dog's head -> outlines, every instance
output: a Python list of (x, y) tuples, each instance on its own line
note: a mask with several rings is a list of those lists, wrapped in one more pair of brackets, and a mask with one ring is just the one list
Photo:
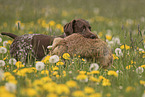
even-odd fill
[(91, 27), (89, 23), (85, 20), (81, 19), (75, 19), (77, 20), (73, 20), (65, 25), (64, 27), (64, 31), (66, 35), (67, 36), (68, 36), (74, 33), (78, 33), (82, 35), (87, 38), (95, 39), (98, 38), (97, 35), (96, 35), (91, 32)]

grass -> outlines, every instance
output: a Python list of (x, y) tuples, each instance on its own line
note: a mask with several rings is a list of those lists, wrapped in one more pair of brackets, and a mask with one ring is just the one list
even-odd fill
[[(63, 26), (68, 22), (76, 18), (82, 18), (88, 20), (92, 27), (92, 31), (99, 36), (102, 40), (107, 41), (111, 48), (114, 55), (114, 59), (113, 66), (108, 69), (102, 69), (100, 68), (96, 71), (89, 71), (90, 65), (91, 63), (86, 62), (78, 56), (76, 56), (72, 59), (67, 60), (66, 66), (48, 63), (45, 63), (45, 68), (40, 71), (36, 70), (35, 65), (33, 68), (31, 63), (25, 64), (25, 67), (21, 62), (17, 62), (14, 66), (10, 64), (9, 61), (11, 57), (9, 53), (9, 46), (13, 40), (11, 38), (4, 36), (0, 36), (2, 40), (0, 43), (0, 47), (4, 47), (3, 43), (8, 42), (5, 46), (7, 50), (5, 54), (0, 53), (0, 59), (5, 62), (5, 66), (0, 66), (1, 70), (0, 71), (0, 96), (3, 97), (9, 96), (10, 97), (37, 97), (35, 96), (48, 97), (62, 96), (71, 97), (75, 96), (88, 97), (131, 97), (141, 97), (145, 94), (145, 51), (140, 51), (140, 49), (145, 50), (145, 12), (144, 7), (145, 1), (141, 0), (135, 1), (137, 0), (115, 0), (117, 1), (111, 0), (107, 1), (103, 0), (44, 0), (28, 0), (30, 1), (22, 0), (6, 0), (8, 1), (2, 0), (0, 2), (0, 32), (4, 31), (14, 33), (18, 35), (28, 34), (35, 33), (39, 33), (49, 35), (61, 35), (63, 32)], [(123, 56), (116, 56), (115, 49), (120, 47), (123, 54)], [(112, 46), (110, 43), (115, 37), (119, 38), (120, 42), (119, 44), (115, 43)], [(135, 71), (139, 68), (142, 67), (140, 70), (144, 70), (140, 74)], [(3, 70), (5, 75), (3, 77), (1, 71)], [(18, 21), (20, 25), (18, 27)], [(126, 48), (122, 48), (125, 46), (126, 44)], [(117, 70), (120, 73), (116, 73)]]

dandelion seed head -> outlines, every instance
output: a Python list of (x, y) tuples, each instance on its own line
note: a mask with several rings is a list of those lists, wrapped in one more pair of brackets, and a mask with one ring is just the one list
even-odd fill
[(59, 60), (59, 56), (55, 55), (54, 55), (50, 57), (49, 60), (50, 63), (57, 63)]
[(36, 69), (39, 71), (43, 70), (45, 65), (43, 62), (37, 62), (36, 65)]
[(1, 60), (0, 61), (0, 67), (3, 66), (5, 66), (5, 61)]
[(0, 53), (5, 54), (7, 51), (8, 50), (4, 47), (0, 47)]
[(5, 84), (5, 87), (7, 91), (14, 93), (16, 90), (16, 85), (13, 83), (8, 82), (8, 83)]
[(145, 71), (144, 70), (142, 67), (138, 67), (136, 70), (136, 73), (141, 74)]

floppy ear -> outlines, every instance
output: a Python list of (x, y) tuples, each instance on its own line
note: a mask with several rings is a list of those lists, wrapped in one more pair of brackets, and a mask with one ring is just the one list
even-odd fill
[(66, 24), (64, 27), (64, 31), (67, 37), (68, 36), (70, 35), (73, 34), (74, 30), (74, 25), (76, 21), (77, 20), (72, 20), (71, 22)]

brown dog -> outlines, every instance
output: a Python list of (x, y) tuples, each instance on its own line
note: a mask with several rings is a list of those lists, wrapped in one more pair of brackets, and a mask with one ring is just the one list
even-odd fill
[(81, 34), (75, 33), (65, 38), (55, 38), (53, 42), (51, 54), (54, 55), (62, 56), (65, 53), (69, 53), (72, 57), (75, 54), (87, 59), (87, 60), (92, 62), (94, 61), (98, 63), (104, 68), (108, 67), (112, 64), (113, 60), (112, 53), (105, 42), (100, 39), (91, 39), (83, 37)]
[[(11, 56), (17, 59), (17, 60), (21, 60), (22, 62), (26, 62), (29, 56), (27, 55), (33, 56), (31, 57), (38, 59), (36, 60), (40, 60), (48, 53), (47, 48), (47, 46), (51, 45), (55, 37), (51, 36), (49, 36), (41, 34), (27, 34), (20, 36), (15, 35), (11, 33), (2, 32), (1, 34), (4, 35), (6, 35), (14, 39), (14, 40), (10, 47), (10, 52)], [(64, 34), (57, 37), (59, 37), (63, 38), (70, 35), (74, 33), (79, 33), (83, 35), (83, 36), (87, 38), (93, 38), (91, 39), (99, 38), (96, 35), (91, 32), (91, 27), (88, 22), (82, 19), (75, 19), (77, 20), (72, 20), (71, 22), (66, 24), (64, 27)]]

